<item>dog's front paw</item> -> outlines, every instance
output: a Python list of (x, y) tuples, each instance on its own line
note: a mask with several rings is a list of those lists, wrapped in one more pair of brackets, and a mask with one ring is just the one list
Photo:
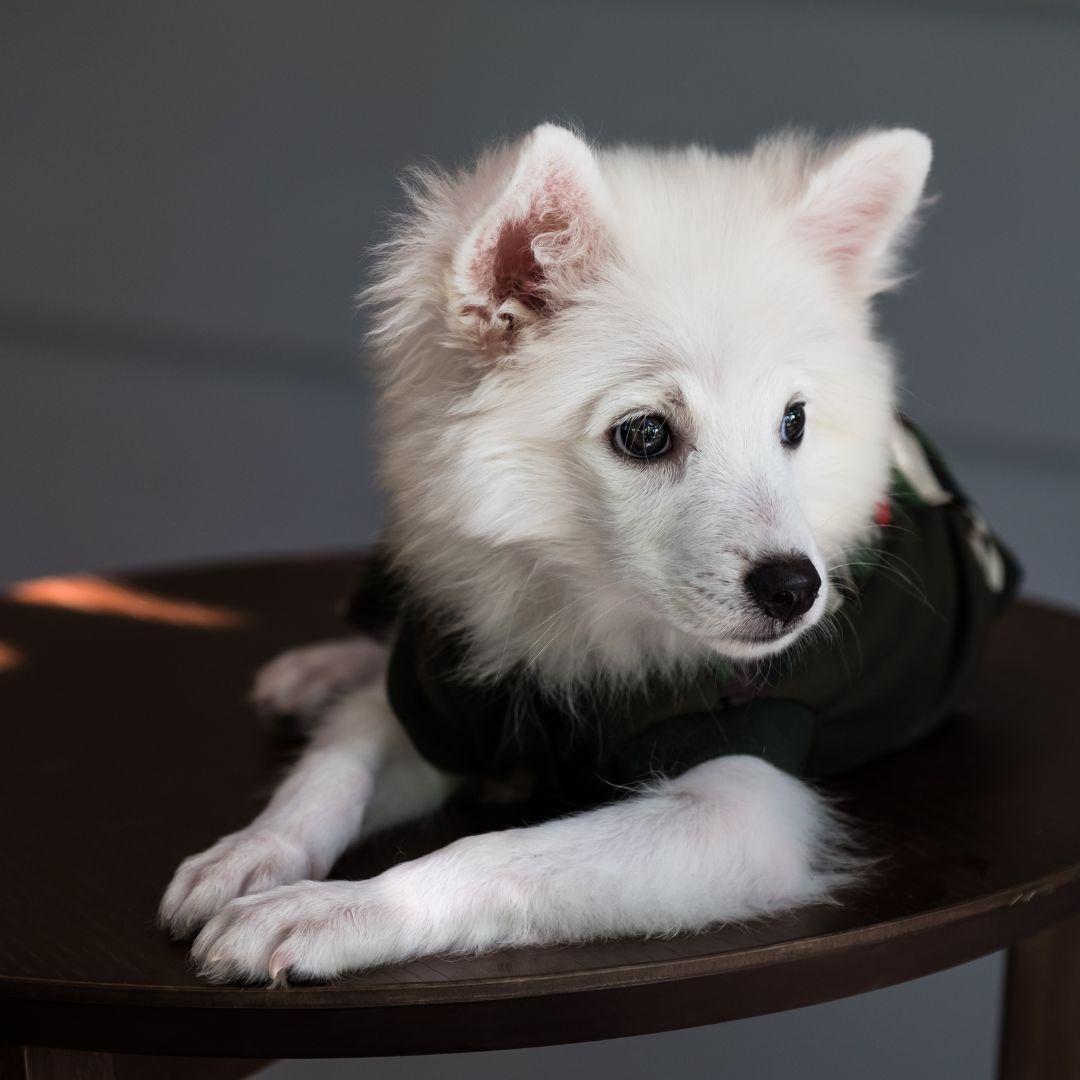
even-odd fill
[(287, 651), (266, 664), (257, 672), (250, 697), (258, 710), (286, 733), (304, 734), (331, 703), (344, 693), (373, 679), (385, 663), (385, 648), (374, 641), (363, 637), (316, 644)]
[(381, 900), (377, 881), (364, 882), (302, 882), (234, 900), (205, 926), (193, 945), (192, 956), (202, 975), (213, 981), (268, 982), (286, 975), (300, 979), (328, 979), (347, 971), (403, 959), (416, 953), (415, 944), (406, 939), (399, 913)]
[(188, 858), (180, 864), (162, 899), (159, 910), (159, 922), (178, 938), (186, 937), (235, 898), (313, 876), (317, 871), (303, 847), (291, 839), (270, 830), (251, 828), (226, 836), (206, 851)]

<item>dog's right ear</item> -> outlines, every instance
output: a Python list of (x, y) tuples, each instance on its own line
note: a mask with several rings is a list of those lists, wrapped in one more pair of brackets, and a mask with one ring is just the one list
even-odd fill
[(511, 151), (516, 157), (509, 180), (483, 212), (453, 256), (449, 320), (455, 331), (465, 336), (471, 347), (494, 359), (506, 353), (522, 330), (537, 323), (564, 304), (576, 285), (586, 279), (604, 249), (606, 196), (596, 159), (588, 145), (565, 128), (545, 124), (538, 127)]

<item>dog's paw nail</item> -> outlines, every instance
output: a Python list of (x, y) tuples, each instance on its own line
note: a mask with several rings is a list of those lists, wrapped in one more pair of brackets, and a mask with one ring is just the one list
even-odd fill
[(288, 978), (332, 978), (343, 972), (403, 959), (405, 952), (393, 946), (403, 936), (390, 908), (378, 903), (369, 883), (303, 883), (281, 887), (236, 901), (209, 923), (193, 946), (192, 957), (204, 976), (214, 981), (237, 979), (283, 986)]
[(290, 950), (284, 947), (280, 947), (272, 954), (268, 967), (268, 974), (271, 982), (277, 982), (280, 976), (285, 976), (295, 960)]

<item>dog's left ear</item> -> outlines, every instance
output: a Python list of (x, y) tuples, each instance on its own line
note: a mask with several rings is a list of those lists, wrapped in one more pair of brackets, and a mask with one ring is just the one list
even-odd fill
[(928, 136), (910, 128), (868, 132), (827, 155), (810, 179), (796, 211), (799, 230), (854, 288), (865, 295), (873, 295), (899, 283), (898, 256), (918, 210), (931, 163), (932, 147)]
[(455, 254), (451, 271), (450, 324), (486, 356), (497, 357), (509, 350), (520, 331), (558, 308), (595, 265), (605, 245), (604, 214), (606, 195), (595, 156), (586, 143), (563, 127), (542, 124), (508, 153), (514, 155), (509, 179), (483, 212)]

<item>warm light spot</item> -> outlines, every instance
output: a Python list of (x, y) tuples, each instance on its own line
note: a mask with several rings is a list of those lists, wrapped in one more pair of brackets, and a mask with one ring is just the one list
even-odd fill
[(239, 627), (249, 621), (245, 615), (230, 609), (159, 596), (151, 592), (90, 575), (39, 578), (15, 584), (8, 591), (9, 598), (18, 603), (56, 607), (89, 614), (113, 615), (177, 626), (211, 629)]
[(19, 650), (13, 646), (0, 640), (0, 673), (12, 670), (22, 665), (25, 661), (25, 655)]

